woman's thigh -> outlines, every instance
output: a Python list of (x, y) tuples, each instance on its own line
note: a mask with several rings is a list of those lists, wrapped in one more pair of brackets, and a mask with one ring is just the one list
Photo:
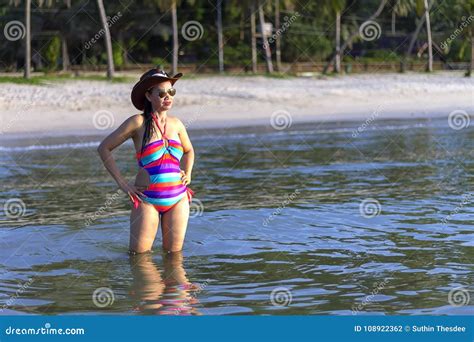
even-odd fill
[(159, 221), (159, 216), (157, 210), (150, 204), (141, 202), (137, 208), (132, 208), (130, 219), (130, 251), (141, 253), (151, 250), (157, 232)]
[(168, 251), (178, 251), (182, 250), (188, 222), (189, 214), (189, 205), (187, 196), (183, 196), (179, 202), (173, 207), (161, 215), (161, 221), (162, 236), (163, 244), (163, 248)]

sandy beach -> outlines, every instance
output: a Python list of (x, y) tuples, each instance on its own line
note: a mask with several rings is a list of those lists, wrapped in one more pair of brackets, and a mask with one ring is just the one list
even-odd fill
[[(293, 122), (322, 121), (366, 120), (375, 115), (378, 119), (447, 116), (454, 110), (463, 110), (470, 114), (474, 113), (474, 80), (453, 72), (430, 74), (378, 74), (315, 78), (289, 78), (285, 79), (260, 77), (205, 76), (180, 80), (176, 85), (178, 92), (171, 114), (179, 117), (189, 129), (216, 127), (245, 126), (270, 124), (271, 115), (280, 114)], [(39, 133), (43, 135), (88, 134), (101, 134), (114, 129), (129, 116), (138, 113), (130, 102), (130, 91), (134, 83), (112, 83), (100, 81), (72, 80), (52, 82), (44, 85), (25, 85), (6, 83), (0, 85), (0, 107), (2, 132), (4, 137), (24, 133)]]

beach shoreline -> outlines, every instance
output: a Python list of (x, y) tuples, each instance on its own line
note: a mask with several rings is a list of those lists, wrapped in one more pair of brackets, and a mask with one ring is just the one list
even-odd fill
[[(293, 123), (339, 121), (354, 121), (359, 122), (390, 119), (428, 118), (447, 117), (452, 111), (465, 111), (471, 116), (474, 112), (474, 79), (462, 77), (462, 73), (445, 72), (432, 74), (364, 74), (322, 78), (271, 78), (260, 76), (253, 77), (209, 76), (180, 80), (176, 85), (178, 92), (174, 107), (169, 113), (180, 118), (189, 130), (241, 127), (260, 125), (289, 125)], [(104, 81), (67, 80), (39, 85), (27, 85), (8, 83), (0, 84), (0, 105), (1, 139), (24, 136), (104, 135), (116, 128), (128, 117), (140, 113), (131, 105), (130, 92), (134, 82), (112, 83)]]

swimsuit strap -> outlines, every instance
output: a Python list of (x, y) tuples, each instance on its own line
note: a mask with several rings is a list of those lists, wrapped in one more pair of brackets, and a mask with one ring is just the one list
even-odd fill
[(164, 139), (169, 140), (169, 139), (166, 135), (166, 130), (167, 120), (165, 120), (164, 127), (164, 132), (162, 131), (159, 125), (158, 120), (154, 114), (152, 114), (152, 117), (162, 136), (163, 141)]

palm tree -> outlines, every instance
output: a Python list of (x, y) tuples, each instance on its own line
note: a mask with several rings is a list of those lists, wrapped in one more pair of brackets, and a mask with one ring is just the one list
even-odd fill
[(257, 58), (256, 37), (256, 29), (255, 8), (255, 0), (251, 0), (250, 7), (250, 13), (251, 35), (251, 51), (252, 67), (252, 71), (253, 73), (257, 73)]
[(402, 71), (406, 70), (405, 69), (406, 62), (410, 57), (416, 41), (418, 37), (422, 27), (425, 22), (426, 17), (422, 16), (418, 22), (414, 32), (411, 36), (411, 39), (404, 58), (403, 61)]
[(31, 0), (26, 0), (25, 3), (25, 21), (26, 25), (25, 44), (25, 57), (24, 78), (28, 80), (31, 76)]
[(266, 64), (268, 73), (273, 73), (273, 66), (272, 62), (270, 46), (269, 46), (266, 34), (265, 27), (264, 23), (265, 25), (264, 13), (262, 5), (261, 0), (258, 0), (258, 9), (260, 28), (262, 40), (264, 42), (263, 45), (265, 53)]
[[(62, 53), (61, 51), (62, 61), (62, 67), (63, 71), (67, 71), (69, 68), (70, 62), (68, 50), (67, 38), (66, 36), (67, 32), (67, 28), (63, 26), (60, 30), (61, 45)], [(71, 1), (69, 0), (65, 0), (65, 4), (68, 9), (71, 7)]]
[[(276, 68), (278, 72), (281, 72), (281, 41), (280, 36), (278, 33), (276, 36), (275, 43), (276, 63)], [(275, 0), (275, 31), (278, 31), (280, 28), (280, 0)]]
[[(179, 47), (177, 13), (177, 7), (181, 4), (181, 0), (153, 0), (158, 6), (161, 11), (171, 10), (172, 24), (173, 46), (172, 74), (176, 74), (178, 71), (178, 61)], [(195, 0), (189, 0), (187, 1), (190, 5), (194, 4)]]
[[(281, 72), (282, 71), (281, 64), (281, 36), (280, 34), (276, 34), (275, 41), (275, 51), (277, 67), (277, 71)], [(280, 1), (282, 0), (276, 0), (274, 1), (275, 11), (275, 33), (276, 31), (277, 33), (280, 28)], [(297, 1), (291, 0), (284, 0), (283, 3), (285, 9), (288, 10), (294, 10), (294, 6)]]
[[(355, 30), (342, 45), (340, 49), (340, 53), (341, 55), (344, 51), (352, 42), (359, 34), (359, 30)], [(380, 15), (388, 0), (381, 0), (377, 9), (366, 21), (372, 21), (374, 20)], [(323, 70), (323, 73), (327, 73), (327, 71), (332, 64), (335, 63), (336, 58), (337, 54), (335, 53), (334, 52), (331, 58), (326, 64)]]
[(178, 64), (179, 44), (178, 37), (177, 16), (177, 1), (175, 0), (171, 0), (171, 8), (172, 20), (173, 42), (173, 51), (172, 72), (174, 74), (176, 74), (178, 69)]
[(457, 21), (461, 17), (464, 21), (464, 23), (469, 23), (469, 25), (465, 27), (460, 38), (461, 39), (461, 43), (458, 54), (458, 58), (463, 59), (467, 50), (470, 52), (470, 61), (467, 67), (466, 71), (465, 76), (469, 77), (472, 76), (474, 69), (474, 26), (472, 22), (469, 22), (471, 19), (470, 15), (474, 6), (474, 0), (457, 0), (453, 3), (455, 4), (451, 3), (449, 9), (456, 19)]
[[(433, 69), (433, 62), (432, 41), (431, 29), (430, 20), (430, 7), (428, 3), (428, 0), (423, 0), (424, 16), (425, 14), (426, 29), (427, 33), (428, 47), (428, 64), (427, 71), (432, 73)], [(418, 0), (418, 1), (422, 1), (422, 0)]]
[(171, 10), (172, 26), (173, 51), (172, 58), (172, 73), (176, 75), (178, 68), (178, 64), (179, 42), (178, 35), (177, 12), (177, 6), (180, 5), (180, 0), (154, 0), (153, 2), (157, 5), (160, 11), (166, 11)]
[[(31, 79), (31, 0), (25, 0), (25, 50), (24, 79)], [(10, 5), (13, 4), (16, 6), (20, 5), (21, 0), (16, 0), (14, 1), (10, 0)], [(38, 0), (38, 4), (40, 8), (44, 4), (44, 0)], [(47, 6), (50, 7), (52, 6), (53, 2), (52, 0), (47, 0)], [(64, 3), (70, 8), (70, 0), (64, 0)]]
[(224, 55), (223, 46), (224, 46), (223, 42), (222, 21), (222, 0), (217, 0), (217, 22), (218, 44), (218, 50), (219, 68), (219, 72), (222, 73), (224, 72)]
[(471, 27), (468, 34), (469, 34), (471, 49), (470, 48), (471, 52), (470, 61), (468, 69), (465, 75), (468, 77), (472, 76), (472, 75), (474, 71), (474, 28)]
[(326, 0), (324, 4), (322, 9), (323, 15), (327, 15), (331, 17), (334, 15), (336, 23), (335, 48), (335, 61), (334, 68), (336, 73), (340, 73), (341, 69), (341, 49), (340, 45), (341, 35), (341, 14), (346, 6), (346, 0)]
[(257, 41), (256, 22), (256, 18), (255, 14), (257, 11), (257, 0), (233, 0), (231, 4), (238, 6), (242, 9), (242, 13), (245, 13), (248, 9), (250, 12), (250, 25), (251, 47), (251, 56), (252, 72), (257, 74)]
[(113, 55), (111, 39), (110, 31), (108, 26), (106, 14), (103, 2), (103, 0), (97, 0), (97, 5), (99, 9), (99, 13), (101, 21), (105, 35), (105, 39), (107, 56), (107, 78), (112, 79), (114, 75), (114, 68)]
[(433, 4), (434, 0), (430, 3), (426, 0), (416, 0), (416, 10), (419, 17), (420, 15), (420, 19), (418, 22), (415, 30), (413, 34), (406, 53), (403, 63), (402, 70), (405, 70), (406, 61), (410, 56), (414, 46), (422, 27), (425, 22), (426, 26), (428, 41), (428, 50), (429, 58), (427, 67), (427, 71), (431, 72), (432, 70), (433, 57), (432, 52), (432, 46), (431, 29), (429, 21), (429, 15), (430, 9)]
[(392, 8), (392, 12), (391, 23), (392, 34), (395, 34), (396, 28), (396, 17), (406, 17), (415, 7), (415, 0), (395, 0), (395, 2)]
[[(474, 27), (471, 23), (471, 26), (469, 30), (468, 28), (467, 36), (469, 37), (471, 48), (470, 64), (466, 73), (466, 76), (471, 77), (474, 71)], [(466, 12), (466, 13), (470, 13), (470, 9), (472, 12), (472, 8), (474, 8), (474, 0), (470, 0), (467, 2), (462, 1), (461, 3), (465, 6)]]

